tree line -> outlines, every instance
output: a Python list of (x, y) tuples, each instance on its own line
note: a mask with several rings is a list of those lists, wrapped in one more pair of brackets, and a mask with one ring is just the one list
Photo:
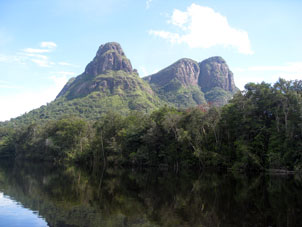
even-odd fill
[(78, 163), (92, 167), (100, 164), (105, 165), (138, 166), (156, 166), (175, 169), (196, 167), (201, 168), (206, 167), (227, 168), (260, 171), (267, 169), (275, 169), (298, 170), (302, 169), (302, 81), (287, 81), (280, 78), (274, 85), (263, 82), (259, 84), (251, 83), (247, 84), (244, 90), (237, 93), (229, 103), (221, 108), (215, 107), (200, 106), (184, 110), (165, 106), (149, 114), (132, 111), (127, 117), (114, 112), (109, 112), (100, 117), (97, 121), (90, 121), (74, 116), (67, 116), (57, 120), (52, 120), (42, 124), (35, 123), (22, 127), (16, 127), (4, 126), (0, 128), (0, 157), (9, 157), (17, 159), (24, 159), (47, 160), (60, 163), (67, 161)]

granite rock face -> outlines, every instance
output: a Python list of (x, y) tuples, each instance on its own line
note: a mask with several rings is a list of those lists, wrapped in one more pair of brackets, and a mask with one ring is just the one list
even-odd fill
[(87, 65), (84, 73), (87, 75), (92, 76), (96, 76), (102, 74), (108, 70), (112, 70), (116, 71), (118, 70), (122, 70), (128, 73), (132, 73), (133, 71), (132, 66), (130, 61), (126, 56), (119, 43), (114, 42), (110, 42), (100, 46), (93, 60)]
[(199, 86), (204, 93), (216, 87), (220, 88), (226, 91), (232, 92), (236, 91), (236, 87), (234, 81), (233, 74), (230, 70), (224, 59), (220, 57), (211, 57), (199, 63), (193, 60), (185, 58), (179, 60), (173, 64), (155, 74), (143, 78), (150, 83), (159, 86), (164, 86), (173, 80), (176, 80), (181, 83), (181, 85), (185, 87), (192, 86)]
[(186, 108), (206, 103), (203, 92), (200, 89), (198, 85), (198, 79), (200, 72), (199, 67), (197, 62), (191, 59), (183, 58), (155, 74), (149, 76), (143, 79), (149, 82), (154, 92), (158, 95), (160, 99), (178, 108)]
[(198, 81), (198, 85), (200, 86), (202, 91), (206, 92), (216, 87), (221, 88), (226, 91), (235, 92), (237, 88), (236, 87), (234, 81), (233, 73), (230, 70), (224, 59), (216, 56), (217, 57), (212, 57), (205, 60), (199, 63), (200, 73)]
[(226, 104), (237, 90), (234, 81), (233, 74), (230, 70), (224, 59), (220, 57), (212, 57), (199, 63), (193, 60), (185, 58), (179, 60), (173, 64), (155, 74), (148, 76), (144, 78), (151, 86), (154, 91), (160, 98), (177, 107), (183, 108), (208, 103), (219, 106)]
[(61, 91), (56, 98), (63, 96), (68, 93), (73, 97), (77, 97), (85, 95), (97, 90), (101, 86), (107, 86), (109, 83), (106, 82), (102, 83), (94, 81), (97, 76), (99, 75), (108, 73), (110, 71), (123, 71), (128, 74), (137, 73), (132, 67), (130, 60), (126, 56), (124, 52), (119, 43), (114, 42), (110, 42), (100, 46), (94, 58), (86, 67), (84, 72), (80, 75), (75, 78), (70, 79)]
[(199, 67), (197, 62), (193, 60), (185, 58), (179, 60), (173, 64), (155, 74), (149, 76), (145, 78), (144, 79), (148, 81), (150, 83), (155, 84), (161, 86), (163, 86), (167, 84), (174, 79), (177, 79), (182, 85), (186, 87), (189, 86), (194, 86), (198, 84), (198, 80), (199, 74), (200, 72)]

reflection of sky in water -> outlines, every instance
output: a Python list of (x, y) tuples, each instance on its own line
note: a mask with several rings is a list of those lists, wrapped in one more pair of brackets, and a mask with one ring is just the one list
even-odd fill
[(34, 212), (26, 208), (22, 207), (22, 205), (0, 192), (0, 227), (41, 227), (48, 226), (44, 219), (40, 217)]

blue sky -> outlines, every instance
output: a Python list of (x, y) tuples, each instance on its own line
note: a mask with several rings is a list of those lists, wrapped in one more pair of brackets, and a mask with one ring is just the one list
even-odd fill
[(302, 32), (301, 28), (302, 20), (302, 1), (296, 0), (256, 0), (250, 1), (228, 0), (115, 0), (30, 0), (24, 1), (18, 0), (0, 1), (0, 120), (6, 120), (20, 115), (53, 100), (69, 78), (78, 75), (84, 71), (85, 67), (94, 56), (99, 46), (107, 42), (114, 41), (119, 42), (130, 60), (134, 68), (138, 69), (141, 76), (149, 75), (171, 64), (181, 58), (185, 57), (200, 61), (212, 56), (222, 56), (227, 62), (234, 75), (236, 84), (241, 90), (247, 82), (259, 82), (263, 81), (273, 83), (280, 77), (287, 79), (302, 79)]

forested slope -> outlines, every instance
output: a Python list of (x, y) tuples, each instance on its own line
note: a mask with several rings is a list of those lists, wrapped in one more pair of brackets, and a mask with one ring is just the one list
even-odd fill
[(113, 112), (109, 112), (96, 121), (89, 121), (76, 117), (50, 121), (47, 125), (33, 124), (24, 128), (13, 129), (5, 127), (1, 128), (0, 154), (4, 157), (35, 159), (59, 162), (68, 161), (81, 163), (90, 166), (101, 164), (108, 165), (157, 166), (166, 166), (176, 169), (187, 167), (204, 167), (209, 166), (247, 170), (283, 169), (288, 170), (301, 170), (302, 163), (302, 81), (286, 81), (281, 79), (273, 85), (265, 83), (257, 84), (251, 83), (246, 85), (244, 91), (238, 92), (230, 102), (221, 108), (215, 107), (208, 109), (201, 106), (184, 110), (179, 110), (172, 107), (164, 107), (149, 114), (136, 111), (132, 111), (126, 116)]

